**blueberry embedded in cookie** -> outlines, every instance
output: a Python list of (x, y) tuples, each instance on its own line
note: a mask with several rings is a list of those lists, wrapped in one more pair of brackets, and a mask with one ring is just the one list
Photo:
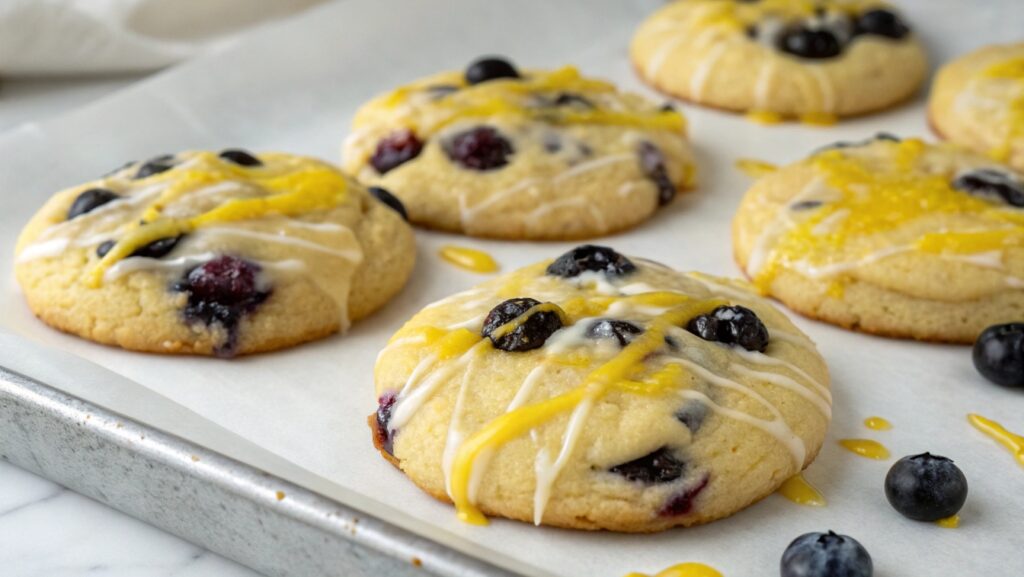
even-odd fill
[(253, 154), (238, 148), (219, 152), (184, 152), (129, 164), (99, 180), (58, 193), (29, 222), (18, 241), (15, 271), (31, 310), (49, 325), (94, 341), (147, 352), (235, 355), (281, 348), (330, 334), (381, 306), (400, 289), (410, 274), (415, 252), (412, 233), (400, 215), (401, 204), (382, 192), (371, 193), (329, 165), (312, 159), (278, 153)]
[(506, 59), (490, 57), (475, 61), (466, 70), (443, 73), (405, 85), (364, 105), (353, 120), (354, 131), (344, 144), (344, 167), (369, 186), (383, 186), (401, 200), (414, 224), (477, 236), (512, 239), (567, 239), (600, 236), (638, 224), (693, 184), (693, 157), (685, 137), (685, 122), (681, 113), (619, 90), (612, 84), (583, 76), (571, 66), (551, 71), (520, 69)]
[(886, 135), (856, 143), (847, 143), (819, 150), (807, 159), (775, 171), (759, 179), (747, 193), (734, 219), (733, 234), (736, 258), (746, 273), (761, 289), (802, 314), (853, 329), (890, 336), (970, 344), (989, 325), (1016, 320), (1024, 302), (1024, 176), (985, 157), (947, 145), (929, 145), (917, 139), (900, 140)]
[[(384, 456), (431, 496), (454, 503), (461, 520), (484, 524), (486, 514), (560, 527), (645, 532), (706, 522), (732, 514), (769, 493), (812, 461), (821, 445), (832, 412), (827, 368), (811, 343), (784, 316), (740, 283), (693, 273), (684, 274), (646, 260), (627, 257), (605, 246), (582, 245), (553, 260), (530, 266), (428, 306), (402, 326), (379, 356), (375, 371), (378, 410), (370, 418), (374, 441)], [(715, 332), (691, 327), (714, 321)]]
[(876, 0), (829, 0), (815, 3), (798, 0), (771, 0), (748, 2), (737, 0), (695, 0), (667, 4), (649, 17), (635, 33), (630, 56), (641, 78), (656, 88), (679, 98), (717, 108), (750, 113), (752, 119), (769, 122), (792, 117), (814, 124), (831, 123), (838, 117), (855, 115), (886, 108), (911, 96), (923, 81), (928, 68), (923, 47), (896, 9)]

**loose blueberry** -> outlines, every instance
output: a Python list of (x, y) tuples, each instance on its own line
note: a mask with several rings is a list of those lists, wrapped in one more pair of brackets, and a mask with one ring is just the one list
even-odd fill
[(905, 37), (911, 31), (898, 15), (891, 11), (883, 9), (874, 9), (863, 13), (858, 18), (856, 24), (856, 32), (859, 34), (866, 34), (877, 35), (894, 39), (900, 39)]
[(630, 322), (612, 319), (599, 319), (591, 324), (587, 329), (585, 334), (587, 338), (596, 339), (615, 339), (619, 345), (624, 347), (630, 343), (634, 338), (644, 332), (642, 328)]
[(105, 204), (120, 198), (116, 193), (107, 189), (99, 188), (90, 188), (79, 194), (73, 202), (68, 211), (66, 219), (70, 220), (87, 213)]
[(975, 368), (989, 381), (1007, 387), (1024, 387), (1024, 323), (1017, 322), (988, 327), (980, 334), (973, 347), (972, 357)]
[(635, 271), (636, 267), (628, 258), (607, 247), (595, 245), (581, 245), (558, 257), (546, 270), (546, 274), (568, 278), (575, 277), (586, 271), (603, 272), (609, 276), (622, 276)]
[(925, 453), (917, 455), (905, 457), (896, 462), (889, 471), (885, 480), (885, 494), (890, 504), (903, 515), (911, 519), (922, 521), (935, 521), (949, 517), (957, 513), (965, 502), (968, 491), (967, 480), (961, 470), (948, 458)]
[(510, 141), (493, 128), (484, 126), (479, 126), (455, 135), (448, 142), (445, 147), (446, 153), (451, 160), (468, 169), (484, 171), (500, 168), (508, 164), (508, 157), (514, 153), (514, 149)]
[(141, 179), (170, 170), (174, 165), (174, 155), (160, 155), (147, 161), (139, 168), (133, 179)]
[(747, 350), (763, 352), (767, 348), (770, 338), (767, 328), (752, 310), (738, 306), (721, 306), (715, 309), (711, 313), (699, 315), (688, 322), (686, 329), (690, 332), (705, 340), (739, 345)]
[(1024, 182), (1010, 173), (996, 169), (986, 168), (975, 170), (961, 174), (953, 181), (952, 186), (957, 189), (972, 195), (986, 197), (1001, 201), (1015, 207), (1024, 207)]
[(504, 59), (496, 57), (486, 57), (474, 61), (467, 69), (465, 73), (465, 79), (468, 84), (473, 85), (492, 80), (503, 78), (519, 78), (520, 76), (515, 67), (508, 61)]
[(657, 187), (659, 204), (662, 206), (670, 202), (676, 195), (676, 188), (669, 177), (662, 152), (655, 146), (648, 142), (641, 142), (639, 149), (639, 155), (641, 166), (645, 175), (653, 181)]
[(387, 190), (381, 187), (369, 187), (368, 191), (378, 200), (397, 212), (404, 220), (408, 221), (408, 215), (403, 203), (396, 197)]
[(377, 428), (375, 433), (379, 446), (387, 453), (393, 455), (394, 433), (389, 430), (389, 426), (397, 396), (393, 391), (383, 394), (378, 400), (378, 408), (376, 412), (376, 420)]
[(872, 559), (864, 547), (854, 538), (829, 531), (828, 533), (807, 533), (794, 540), (786, 549), (781, 559), (781, 577), (872, 577), (873, 573)]
[(825, 59), (837, 56), (841, 53), (842, 47), (836, 36), (832, 32), (823, 29), (815, 30), (803, 27), (795, 27), (782, 34), (779, 40), (779, 49), (785, 52), (801, 58), (812, 59)]
[[(183, 234), (175, 237), (167, 237), (156, 240), (148, 244), (138, 248), (125, 258), (140, 257), (159, 259), (170, 253), (177, 245), (183, 237)], [(112, 240), (107, 240), (98, 245), (96, 251), (97, 256), (102, 258), (113, 248), (116, 243)]]
[(498, 337), (492, 335), (496, 330), (524, 314), (531, 308), (542, 303), (530, 298), (514, 298), (505, 301), (493, 308), (484, 319), (482, 330), (482, 336), (490, 338), (495, 348), (510, 352), (520, 352), (540, 348), (552, 334), (563, 327), (561, 317), (554, 311), (538, 311), (531, 315), (514, 328)]
[(369, 161), (379, 174), (384, 174), (418, 156), (422, 151), (424, 144), (411, 130), (400, 130), (390, 134), (379, 142), (373, 155)]
[(664, 517), (673, 517), (688, 514), (693, 510), (694, 503), (697, 497), (708, 485), (710, 477), (706, 475), (695, 485), (687, 488), (682, 491), (671, 496), (658, 512), (658, 515)]
[(263, 164), (258, 158), (244, 150), (238, 149), (227, 149), (220, 152), (218, 156), (223, 159), (227, 160), (241, 166), (249, 167), (260, 166)]
[(591, 101), (579, 94), (563, 92), (558, 95), (553, 102), (555, 106), (570, 106), (585, 109), (589, 109), (595, 107)]
[(664, 447), (647, 455), (625, 463), (611, 467), (609, 471), (625, 477), (628, 481), (649, 484), (669, 483), (682, 477), (685, 470), (685, 463), (677, 459), (668, 447)]

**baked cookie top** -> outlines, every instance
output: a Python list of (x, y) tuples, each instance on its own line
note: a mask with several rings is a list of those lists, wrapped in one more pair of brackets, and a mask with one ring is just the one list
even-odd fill
[(927, 66), (923, 48), (899, 13), (890, 4), (874, 0), (688, 0), (666, 4), (645, 21), (635, 34), (631, 49), (632, 58), (640, 74), (657, 88), (684, 99), (726, 109), (753, 112), (756, 119), (770, 121), (786, 117), (801, 117), (808, 122), (827, 123), (838, 117), (879, 109), (905, 98), (923, 81)]
[(636, 224), (673, 199), (678, 189), (691, 186), (694, 170), (691, 153), (685, 138), (686, 123), (681, 113), (619, 90), (610, 82), (584, 77), (573, 66), (554, 70), (519, 70), (506, 61), (494, 58), (475, 61), (466, 71), (451, 71), (425, 78), (375, 98), (361, 108), (353, 119), (353, 130), (344, 147), (344, 168), (367, 184), (384, 186), (403, 200), (414, 223), (479, 236), (519, 239), (568, 238), (600, 235)]
[(1024, 289), (1024, 182), (1021, 175), (989, 159), (946, 145), (931, 145), (917, 139), (900, 140), (885, 134), (861, 143), (840, 143), (759, 179), (744, 197), (734, 222), (735, 253), (743, 270), (763, 290), (775, 293), (778, 276), (791, 273), (813, 281), (840, 300), (845, 287), (856, 280), (912, 298), (945, 303), (972, 302)]
[(985, 47), (955, 60), (942, 67), (936, 77), (930, 98), (929, 111), (931, 123), (938, 133), (944, 137), (1010, 164), (1019, 170), (1024, 170), (1024, 43)]
[(399, 329), (379, 356), (375, 371), (379, 408), (372, 420), (376, 445), (416, 483), (437, 498), (453, 501), (462, 520), (482, 524), (485, 514), (572, 528), (650, 531), (704, 522), (731, 514), (775, 490), (784, 480), (811, 463), (821, 444), (831, 415), (827, 368), (811, 342), (780, 313), (739, 283), (695, 273), (681, 273), (651, 261), (623, 256), (606, 247), (583, 245), (554, 260), (533, 265), (428, 306)]
[[(93, 340), (146, 351), (234, 354), (281, 347), (348, 327), (349, 322), (384, 303), (359, 293), (357, 271), (373, 271), (376, 258), (395, 263), (384, 300), (403, 284), (413, 257), (391, 257), (393, 252), (413, 252), (411, 231), (398, 214), (375, 200), (364, 188), (324, 162), (282, 153), (251, 154), (237, 149), (219, 153), (190, 151), (130, 164), (97, 180), (59, 192), (28, 222), (16, 246), (16, 272), (34, 312), (50, 324)], [(384, 237), (396, 245), (382, 246)], [(312, 315), (304, 307), (317, 309)]]

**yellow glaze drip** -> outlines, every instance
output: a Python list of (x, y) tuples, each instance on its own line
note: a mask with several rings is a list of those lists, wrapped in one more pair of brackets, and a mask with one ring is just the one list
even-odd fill
[(778, 112), (768, 111), (752, 110), (745, 114), (746, 119), (752, 122), (765, 125), (773, 125), (783, 122), (783, 117)]
[(866, 439), (844, 439), (839, 441), (839, 444), (848, 450), (863, 457), (878, 460), (884, 460), (890, 458), (890, 452), (886, 447), (877, 441)]
[(778, 170), (777, 165), (763, 161), (752, 159), (738, 159), (735, 163), (736, 168), (748, 176), (757, 179), (772, 173)]
[(890, 430), (892, 427), (891, 423), (887, 420), (881, 417), (873, 416), (874, 417), (869, 417), (864, 420), (864, 424), (867, 428), (880, 431), (883, 430)]
[(784, 482), (780, 487), (777, 492), (784, 497), (797, 504), (814, 507), (822, 507), (826, 505), (826, 501), (823, 495), (812, 485), (806, 480), (802, 474), (797, 474)]
[(822, 112), (812, 112), (801, 115), (799, 119), (801, 123), (809, 125), (820, 126), (830, 126), (837, 123), (838, 119), (834, 114)]
[[(1024, 93), (1011, 100), (1007, 106), (1006, 133), (1001, 143), (989, 153), (1000, 162), (1009, 160), (1014, 141), (1019, 138), (1024, 137)], [(1024, 58), (1018, 57), (994, 64), (985, 69), (982, 74), (984, 77), (995, 80), (1015, 83), (1024, 87)]]
[(978, 430), (995, 440), (1002, 445), (1012, 453), (1019, 464), (1024, 466), (1024, 436), (1013, 433), (1009, 431), (1000, 424), (994, 421), (977, 414), (968, 414), (968, 422)]
[(487, 253), (480, 250), (466, 247), (462, 247), (451, 245), (446, 245), (440, 249), (439, 254), (442, 259), (460, 268), (474, 272), (483, 274), (492, 273), (498, 271), (499, 267), (496, 261)]
[[(484, 525), (487, 520), (470, 498), (470, 487), (474, 463), (483, 452), (496, 449), (561, 414), (570, 411), (586, 400), (595, 401), (613, 389), (636, 391), (638, 387), (636, 380), (637, 373), (642, 370), (644, 359), (664, 344), (664, 338), (670, 327), (680, 325), (696, 315), (703, 314), (724, 303), (720, 300), (697, 301), (686, 299), (681, 295), (674, 295), (685, 300), (652, 320), (648, 329), (611, 359), (589, 374), (579, 387), (561, 395), (505, 413), (489, 422), (462, 443), (456, 455), (452, 468), (450, 492), (460, 520), (471, 524)], [(671, 378), (675, 371), (682, 372), (678, 367), (667, 366), (649, 379), (654, 388), (678, 386), (679, 380)]]
[(960, 519), (959, 515), (954, 514), (953, 516), (938, 520), (936, 523), (939, 527), (952, 529), (953, 528), (958, 528), (960, 524)]
[[(699, 563), (682, 563), (668, 568), (656, 574), (653, 577), (722, 577), (722, 573), (707, 565)], [(635, 572), (631, 572), (624, 577), (652, 577), (646, 574)]]

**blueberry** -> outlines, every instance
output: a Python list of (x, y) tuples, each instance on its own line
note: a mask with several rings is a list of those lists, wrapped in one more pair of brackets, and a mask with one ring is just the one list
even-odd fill
[(623, 276), (635, 271), (636, 267), (629, 259), (608, 247), (596, 245), (581, 245), (560, 256), (546, 268), (546, 274), (568, 278), (576, 277), (585, 271), (602, 272), (609, 276)]
[(218, 156), (223, 159), (238, 165), (247, 167), (262, 166), (263, 163), (255, 156), (244, 150), (238, 149), (227, 149), (220, 152)]
[(994, 383), (1008, 387), (1024, 387), (1024, 323), (1018, 322), (988, 327), (980, 334), (974, 345), (972, 357), (975, 368), (987, 379)]
[(113, 247), (116, 243), (112, 240), (106, 240), (99, 244), (96, 249), (96, 253), (98, 257), (103, 258)]
[(108, 177), (118, 173), (136, 164), (136, 161), (132, 160), (134, 161), (129, 161), (120, 166), (119, 167), (104, 174), (103, 177)]
[(885, 493), (890, 505), (903, 515), (911, 519), (922, 521), (935, 521), (949, 517), (957, 513), (965, 502), (968, 491), (967, 480), (961, 470), (948, 458), (925, 453), (917, 455), (905, 457), (896, 462), (889, 471), (885, 480)]
[(160, 155), (145, 162), (136, 172), (134, 179), (141, 179), (170, 170), (174, 165), (174, 159), (173, 155)]
[(1024, 207), (1024, 182), (1010, 173), (1000, 170), (988, 168), (974, 170), (960, 174), (952, 183), (953, 188), (960, 190), (972, 195), (990, 198), (1004, 202), (1015, 207)]
[(812, 59), (825, 59), (838, 56), (842, 51), (842, 47), (837, 37), (832, 32), (823, 29), (815, 30), (804, 27), (795, 27), (784, 32), (779, 39), (779, 49), (785, 52), (801, 58)]
[[(136, 257), (154, 258), (158, 259), (170, 253), (177, 245), (183, 237), (183, 234), (175, 237), (167, 237), (155, 240), (146, 245), (138, 248), (125, 258)], [(98, 245), (96, 251), (97, 256), (102, 258), (113, 248), (116, 243), (112, 240), (107, 240)]]
[(894, 39), (900, 39), (906, 36), (911, 31), (898, 15), (891, 11), (883, 9), (874, 9), (862, 13), (857, 19), (855, 31), (859, 34), (866, 34), (877, 35)]
[(430, 86), (425, 89), (431, 96), (433, 100), (438, 100), (459, 90), (459, 86), (445, 84), (443, 85), (434, 85)]
[(758, 351), (762, 352), (767, 348), (770, 338), (767, 328), (752, 310), (738, 306), (721, 306), (715, 309), (711, 313), (699, 315), (688, 322), (686, 329), (690, 332), (705, 340), (738, 345), (749, 351)]
[(810, 210), (822, 206), (823, 202), (819, 200), (806, 200), (800, 201), (794, 203), (789, 206), (790, 209), (796, 211)]
[(593, 103), (589, 100), (581, 95), (573, 93), (564, 92), (561, 93), (554, 99), (553, 104), (557, 106), (562, 106), (575, 107), (585, 109), (589, 109), (594, 107)]
[(68, 211), (66, 219), (70, 220), (87, 213), (105, 204), (120, 198), (120, 196), (110, 190), (101, 188), (90, 188), (79, 194), (73, 202)]
[(629, 481), (647, 484), (658, 484), (672, 482), (682, 477), (685, 470), (685, 463), (677, 459), (668, 447), (663, 447), (647, 455), (625, 463), (611, 467), (609, 471), (622, 476)]
[(792, 541), (782, 556), (780, 567), (782, 577), (872, 577), (873, 573), (872, 559), (864, 547), (854, 538), (829, 531), (828, 533), (807, 533)]
[(457, 134), (447, 142), (445, 149), (449, 159), (469, 169), (484, 171), (500, 168), (508, 164), (508, 157), (515, 152), (512, 143), (494, 128), (485, 126), (479, 126)]
[(368, 190), (372, 196), (396, 212), (406, 221), (408, 221), (408, 215), (403, 203), (395, 196), (387, 190), (381, 187), (369, 187)]
[(678, 420), (689, 429), (691, 433), (694, 433), (700, 428), (707, 416), (708, 410), (707, 406), (703, 403), (699, 401), (690, 401), (677, 411), (674, 416)]
[(486, 57), (474, 61), (467, 69), (465, 73), (465, 79), (468, 84), (473, 85), (492, 80), (503, 78), (521, 78), (515, 67), (507, 60), (497, 57)]
[(493, 308), (484, 319), (482, 330), (482, 336), (490, 338), (495, 348), (510, 352), (520, 352), (540, 348), (553, 333), (562, 328), (563, 324), (561, 318), (556, 312), (548, 311), (535, 312), (513, 329), (498, 337), (491, 336), (493, 332), (527, 312), (531, 308), (542, 303), (530, 298), (514, 298), (505, 301)]
[(634, 338), (644, 332), (642, 328), (630, 322), (612, 319), (599, 319), (591, 324), (586, 330), (585, 336), (592, 339), (615, 339), (619, 345), (624, 347), (630, 343)]
[(669, 177), (662, 152), (655, 146), (648, 142), (641, 142), (639, 149), (639, 155), (641, 167), (645, 175), (654, 182), (657, 188), (659, 205), (664, 205), (670, 202), (676, 195), (676, 188)]
[(397, 398), (395, 393), (393, 391), (382, 394), (378, 400), (378, 408), (376, 412), (376, 423), (377, 427), (375, 433), (377, 442), (381, 449), (389, 454), (393, 455), (394, 434), (389, 429), (389, 425)]
[(666, 502), (658, 512), (658, 515), (664, 517), (673, 517), (690, 513), (693, 509), (694, 503), (697, 497), (708, 485), (710, 477), (706, 475), (696, 484), (670, 496)]
[(400, 130), (390, 134), (379, 142), (373, 155), (369, 161), (379, 174), (384, 174), (418, 156), (422, 151), (424, 144), (411, 130)]

